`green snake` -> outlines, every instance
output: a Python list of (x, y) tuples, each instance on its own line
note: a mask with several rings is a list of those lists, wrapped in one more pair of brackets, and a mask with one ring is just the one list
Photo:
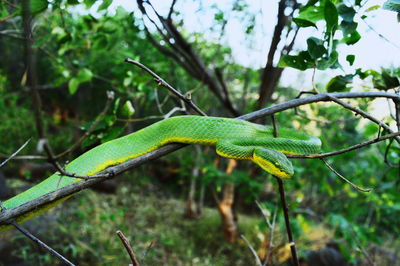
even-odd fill
[[(319, 152), (321, 145), (320, 139), (289, 129), (279, 128), (278, 133), (278, 138), (273, 138), (273, 128), (237, 119), (195, 116), (177, 116), (153, 124), (138, 131), (102, 144), (86, 152), (68, 164), (65, 169), (68, 172), (83, 176), (93, 175), (111, 166), (119, 164), (157, 149), (169, 143), (182, 143), (215, 146), (217, 154), (229, 158), (252, 161), (268, 172), (281, 178), (290, 178), (294, 173), (292, 165), (284, 154), (311, 154)], [(34, 199), (80, 180), (79, 178), (66, 177), (60, 178), (59, 174), (55, 173), (40, 183), (4, 202), (3, 206), (7, 209), (12, 209)], [(65, 200), (67, 197), (37, 208), (16, 219), (19, 223), (27, 220)], [(0, 232), (8, 229), (10, 225), (0, 225)]]

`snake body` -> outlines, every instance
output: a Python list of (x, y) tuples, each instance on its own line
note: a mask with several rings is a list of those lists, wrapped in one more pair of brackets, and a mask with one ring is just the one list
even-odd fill
[[(278, 138), (274, 138), (272, 127), (251, 123), (243, 120), (213, 117), (189, 116), (179, 116), (160, 121), (138, 131), (117, 139), (102, 144), (86, 152), (68, 164), (65, 169), (68, 172), (83, 176), (89, 176), (97, 173), (111, 166), (119, 164), (152, 151), (169, 143), (182, 143), (215, 146), (218, 154), (228, 158), (247, 160), (253, 161), (266, 171), (282, 178), (290, 178), (293, 174), (293, 167), (284, 154), (311, 154), (319, 152), (321, 144), (320, 139), (289, 129), (279, 129)], [(81, 180), (77, 178), (65, 177), (60, 179), (60, 175), (56, 173), (40, 183), (4, 202), (3, 206), (7, 209), (12, 209), (34, 199)], [(65, 198), (40, 207), (18, 218), (16, 222), (22, 222), (50, 208), (66, 199)], [(0, 231), (6, 230), (9, 226), (0, 224)]]

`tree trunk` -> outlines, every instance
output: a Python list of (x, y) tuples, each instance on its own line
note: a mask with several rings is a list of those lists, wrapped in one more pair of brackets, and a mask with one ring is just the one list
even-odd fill
[(195, 199), (196, 189), (197, 180), (200, 174), (200, 169), (199, 165), (201, 164), (202, 156), (201, 158), (202, 153), (201, 149), (199, 146), (195, 146), (195, 151), (196, 155), (193, 167), (191, 174), (191, 181), (187, 200), (184, 213), (183, 216), (190, 219), (194, 219), (199, 217), (199, 213), (197, 208)]
[(191, 180), (190, 187), (184, 213), (184, 217), (191, 219), (194, 219), (198, 217), (198, 213), (197, 211), (195, 199), (196, 185), (197, 179), (199, 175), (200, 169), (196, 164), (193, 168), (191, 176)]
[(225, 239), (230, 243), (234, 243), (238, 239), (239, 233), (234, 213), (233, 209), (234, 197), (234, 184), (230, 182), (226, 182), (224, 186), (223, 193), (223, 199), (219, 202), (218, 207), (219, 212), (222, 220), (223, 230)]
[[(223, 196), (222, 201), (218, 199), (215, 191), (213, 191), (215, 200), (216, 198), (218, 210), (221, 216), (222, 224), (225, 240), (231, 243), (235, 243), (239, 236), (239, 232), (237, 224), (237, 218), (235, 214), (233, 209), (234, 205), (234, 184), (231, 182), (226, 182), (224, 185), (222, 195)], [(230, 175), (237, 164), (236, 160), (230, 159), (226, 170), (226, 174)]]

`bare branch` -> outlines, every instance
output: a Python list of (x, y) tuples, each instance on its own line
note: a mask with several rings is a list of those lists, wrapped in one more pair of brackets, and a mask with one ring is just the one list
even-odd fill
[(118, 230), (117, 232), (116, 232), (121, 241), (125, 247), (126, 250), (130, 257), (133, 264), (133, 266), (138, 266), (140, 265), (135, 256), (135, 254), (132, 247), (131, 246), (129, 241), (122, 232)]
[(389, 134), (384, 136), (360, 143), (344, 149), (336, 151), (325, 153), (318, 154), (290, 155), (285, 155), (289, 158), (305, 158), (309, 159), (318, 158), (323, 158), (337, 155), (361, 148), (369, 145), (375, 143), (380, 142), (384, 140), (391, 139), (395, 137), (400, 136), (400, 132), (396, 132), (396, 133)]
[(54, 256), (67, 265), (73, 266), (76, 265), (72, 263), (67, 259), (49, 246), (33, 235), (28, 231), (24, 228), (17, 224), (18, 223), (13, 222), (12, 224), (15, 228), (41, 247), (45, 249)]
[(384, 157), (384, 161), (388, 166), (396, 168), (400, 168), (400, 166), (398, 163), (397, 165), (390, 162), (388, 157), (390, 148), (393, 143), (393, 139), (391, 139), (385, 150)]
[(328, 164), (324, 158), (320, 158), (327, 167), (334, 173), (339, 177), (345, 181), (345, 182), (349, 184), (354, 188), (359, 191), (364, 192), (369, 192), (373, 189), (364, 189), (356, 185), (347, 179)]
[(167, 20), (171, 20), (172, 19), (172, 15), (174, 10), (174, 7), (177, 1), (178, 0), (173, 0), (171, 4), (167, 18)]
[[(89, 187), (99, 182), (106, 180), (127, 170), (138, 166), (147, 162), (163, 156), (186, 146), (188, 146), (183, 144), (169, 144), (149, 153), (128, 161), (116, 166), (111, 167), (101, 172), (97, 175), (88, 180), (82, 180), (75, 183), (52, 192), (35, 199), (15, 208), (6, 211), (0, 214), (0, 224), (5, 224), (10, 223), (10, 219), (16, 218), (36, 208), (65, 197)], [(243, 116), (237, 117), (238, 119), (253, 120), (266, 115), (269, 115), (306, 104), (321, 101), (329, 101), (329, 95), (323, 94), (317, 94), (306, 98), (296, 99), (280, 104), (259, 110), (255, 112), (247, 114)], [(400, 99), (400, 96), (394, 93), (380, 92), (357, 92), (355, 93), (333, 93), (331, 95), (337, 98), (370, 98), (383, 97), (395, 99)], [(393, 137), (393, 135), (388, 135), (379, 138), (379, 141)], [(377, 142), (375, 139), (371, 143)], [(307, 156), (298, 158), (308, 158)], [(362, 146), (369, 145), (364, 143)]]
[(19, 153), (30, 141), (30, 139), (28, 139), (20, 148), (11, 155), (5, 160), (1, 163), (0, 164), (0, 168), (5, 165), (5, 164)]
[[(72, 263), (49, 246), (33, 235), (27, 230), (13, 221), (12, 221), (9, 223), (13, 226), (28, 238), (37, 244), (41, 247), (45, 249), (49, 252), (54, 256), (67, 265), (71, 265), (74, 266), (74, 264)], [(1, 202), (0, 203), (0, 214), (6, 211), (7, 209), (3, 206)]]
[(239, 119), (250, 120), (255, 120), (264, 116), (290, 109), (299, 106), (312, 103), (323, 101), (330, 101), (331, 96), (338, 98), (383, 98), (400, 99), (400, 95), (394, 93), (390, 93), (384, 92), (378, 91), (380, 92), (358, 92), (336, 93), (323, 93), (303, 98), (295, 99), (279, 104), (266, 108), (261, 109), (257, 111), (244, 115), (238, 117)]
[(270, 236), (268, 248), (264, 261), (265, 262), (261, 265), (263, 266), (267, 265), (268, 262), (272, 252), (273, 246), (274, 230), (275, 230), (277, 211), (277, 207), (274, 208), (274, 213), (272, 219), (272, 224), (269, 219), (269, 218), (266, 214), (263, 207), (262, 207), (260, 203), (256, 200), (255, 202), (256, 204), (260, 210), (270, 230)]
[(258, 255), (257, 256), (257, 252), (254, 249), (250, 243), (244, 235), (240, 235), (240, 236), (246, 243), (246, 244), (253, 255), (256, 261), (257, 265), (261, 266), (263, 265)]
[[(382, 122), (377, 119), (366, 112), (360, 109), (342, 101), (339, 99), (333, 96), (329, 95), (330, 99), (340, 105), (347, 109), (348, 109), (362, 116), (363, 117), (372, 121), (389, 132), (392, 133), (394, 133), (389, 126)], [(398, 136), (394, 137), (399, 144), (400, 144), (400, 137), (396, 137)]]
[(289, 211), (286, 200), (284, 188), (284, 184), (282, 179), (276, 176), (272, 176), (277, 180), (279, 188), (280, 197), (281, 199), (282, 209), (284, 214), (286, 229), (288, 237), (290, 247), (292, 256), (292, 259), (295, 266), (299, 266), (300, 265), (298, 259), (296, 246), (292, 233), (289, 217)]
[(272, 219), (272, 223), (270, 227), (270, 236), (268, 249), (265, 260), (264, 261), (263, 266), (266, 266), (268, 262), (270, 257), (271, 257), (273, 248), (274, 247), (273, 243), (275, 227), (276, 223), (277, 211), (278, 208), (276, 207), (274, 210), (273, 218)]
[(143, 254), (141, 258), (141, 259), (143, 262), (146, 256), (154, 245), (156, 241), (157, 240), (152, 240), (151, 242), (146, 249)]
[(207, 116), (200, 108), (196, 106), (190, 98), (186, 97), (183, 95), (160, 77), (155, 73), (147, 67), (139, 62), (136, 61), (128, 58), (127, 57), (124, 61), (137, 66), (149, 73), (152, 77), (153, 76), (156, 82), (166, 88), (173, 94), (182, 100), (187, 104), (195, 111), (199, 114), (203, 116)]
[[(357, 92), (335, 93), (328, 93), (316, 94), (308, 97), (302, 98), (297, 98), (289, 101), (265, 108), (259, 110), (254, 112), (250, 113), (237, 117), (237, 119), (241, 119), (246, 120), (253, 121), (262, 117), (265, 116), (291, 109), (304, 105), (313, 103), (320, 102), (330, 101), (330, 96), (338, 98), (385, 98), (397, 100), (400, 100), (400, 94), (384, 92), (378, 91), (380, 92)], [(17, 156), (12, 159), (25, 160), (41, 160), (46, 159), (46, 157), (33, 155), (28, 155), (24, 156)], [(319, 155), (301, 155), (297, 156), (293, 155), (293, 158), (314, 158), (313, 156), (319, 157)], [(0, 154), (0, 157), (4, 158), (8, 158), (8, 155)], [(393, 137), (392, 135), (389, 136)]]
[(95, 130), (97, 126), (103, 119), (107, 113), (111, 105), (112, 101), (114, 98), (114, 94), (112, 91), (108, 91), (107, 94), (107, 101), (105, 106), (103, 110), (91, 125), (87, 131), (69, 148), (63, 152), (59, 154), (55, 155), (55, 159), (61, 158), (62, 157), (78, 148), (83, 141)]
[[(239, 112), (235, 107), (229, 97), (225, 92), (217, 78), (210, 69), (206, 67), (205, 63), (197, 53), (191, 44), (184, 38), (171, 19), (162, 17), (153, 6), (150, 1), (138, 0), (137, 1), (139, 8), (142, 13), (156, 28), (158, 32), (170, 49), (164, 47), (155, 43), (157, 43), (146, 29), (146, 33), (149, 39), (156, 47), (159, 51), (172, 58), (177, 62), (191, 75), (209, 88), (210, 91), (215, 94), (217, 98), (230, 113), (237, 116)], [(144, 4), (148, 5), (156, 15), (158, 22), (154, 21), (147, 12)]]
[(0, 225), (9, 224), (14, 219), (22, 215), (31, 211), (36, 208), (58, 200), (80, 191), (100, 182), (110, 178), (115, 175), (119, 174), (131, 168), (136, 167), (150, 161), (172, 152), (188, 145), (176, 144), (169, 144), (156, 150), (118, 165), (109, 168), (99, 173), (100, 178), (94, 178), (86, 180), (82, 180), (54, 191), (32, 200), (24, 204), (0, 213)]

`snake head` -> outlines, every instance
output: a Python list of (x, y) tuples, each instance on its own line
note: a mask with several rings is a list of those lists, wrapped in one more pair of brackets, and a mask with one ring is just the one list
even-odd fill
[(271, 174), (277, 176), (281, 178), (290, 178), (294, 173), (293, 167), (291, 163), (284, 154), (278, 151), (272, 149), (264, 148), (256, 148), (253, 155), (253, 161), (266, 171)]

